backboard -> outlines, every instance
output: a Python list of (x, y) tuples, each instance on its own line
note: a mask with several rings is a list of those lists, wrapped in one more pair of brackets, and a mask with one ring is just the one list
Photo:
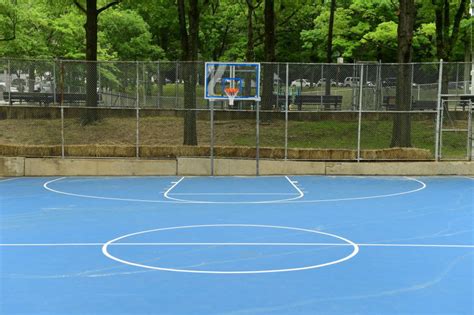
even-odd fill
[(205, 81), (204, 98), (210, 100), (228, 100), (229, 96), (225, 93), (227, 88), (238, 89), (238, 92), (234, 98), (236, 100), (249, 100), (260, 101), (260, 63), (242, 63), (220, 62), (205, 62)]

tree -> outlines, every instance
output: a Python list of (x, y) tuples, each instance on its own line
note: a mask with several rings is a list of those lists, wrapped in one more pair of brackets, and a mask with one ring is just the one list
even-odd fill
[[(334, 17), (336, 6), (336, 0), (331, 0), (330, 9), (330, 14), (328, 27), (328, 31), (327, 50), (326, 60), (327, 64), (332, 62), (332, 47), (333, 33), (334, 21)], [(326, 96), (331, 94), (331, 86), (330, 77), (326, 78), (325, 92)]]
[(254, 13), (257, 8), (261, 5), (262, 1), (263, 0), (257, 0), (255, 4), (253, 0), (246, 0), (247, 8), (247, 36), (246, 57), (246, 61), (250, 62), (255, 61), (255, 53), (254, 48), (255, 50), (254, 29), (253, 23), (254, 17)]
[(114, 10), (105, 13), (101, 21), (101, 32), (105, 36), (107, 43), (111, 50), (111, 53), (116, 53), (119, 60), (161, 60), (164, 56), (164, 52), (159, 46), (152, 43), (152, 35), (148, 25), (136, 11), (126, 9), (124, 10)]
[[(181, 47), (182, 51), (181, 60), (190, 62), (184, 65), (183, 74), (184, 72), (184, 105), (185, 109), (184, 116), (184, 145), (197, 145), (196, 118), (196, 93), (197, 73), (198, 47), (198, 41), (200, 16), (201, 8), (198, 0), (188, 0), (189, 8), (186, 15), (186, 5), (185, 0), (178, 0), (177, 4), (179, 20), (179, 26), (181, 41)], [(205, 0), (203, 6), (207, 5), (209, 1)]]
[[(74, 0), (74, 4), (86, 15), (86, 22), (84, 26), (86, 33), (86, 60), (89, 61), (86, 68), (86, 102), (88, 106), (94, 107), (98, 105), (97, 82), (98, 77), (97, 74), (97, 45), (98, 23), (98, 18), (99, 14), (111, 7), (117, 5), (121, 0), (113, 1), (98, 9), (97, 8), (97, 0), (86, 0), (86, 9), (81, 5), (78, 0)], [(83, 122), (88, 124), (89, 120), (95, 121), (98, 118), (94, 115), (91, 115)]]
[[(412, 47), (415, 16), (415, 7), (414, 0), (399, 0), (399, 20), (397, 32), (398, 48), (397, 58), (398, 66), (398, 72), (396, 92), (396, 98), (397, 110), (404, 111), (409, 111), (411, 107), (411, 65), (409, 64), (412, 60)], [(393, 127), (391, 147), (411, 147), (411, 129), (410, 114), (407, 112), (394, 114)]]
[(452, 14), (450, 8), (452, 5), (449, 0), (432, 0), (433, 6), (434, 4), (436, 32), (436, 39), (437, 57), (444, 60), (449, 61), (454, 48), (459, 36), (460, 26), (463, 15), (467, 13), (468, 5), (468, 0), (460, 0), (459, 4), (456, 8), (453, 22), (451, 26), (451, 16)]
[(10, 3), (0, 3), (0, 41), (13, 41), (16, 37), (17, 14), (16, 9), (13, 5), (15, 3)]
[(265, 25), (264, 29), (265, 33), (264, 38), (264, 61), (266, 62), (263, 67), (262, 109), (267, 110), (271, 110), (273, 105), (273, 79), (274, 73), (273, 69), (274, 67), (273, 62), (275, 62), (275, 47), (276, 43), (275, 30), (275, 19), (274, 0), (264, 0), (264, 13)]
[[(453, 50), (457, 42), (459, 35), (461, 21), (465, 13), (467, 15), (468, 4), (468, 0), (460, 0), (458, 6), (455, 6), (454, 20), (451, 26), (451, 9), (452, 3), (448, 0), (432, 0), (433, 6), (434, 4), (436, 32), (436, 42), (437, 58), (450, 62)], [(449, 71), (443, 71), (442, 82), (442, 93), (444, 94), (448, 93)]]

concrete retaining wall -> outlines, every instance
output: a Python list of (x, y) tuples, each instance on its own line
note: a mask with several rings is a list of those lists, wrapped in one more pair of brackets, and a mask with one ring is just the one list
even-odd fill
[[(211, 172), (210, 160), (206, 158), (181, 158), (169, 160), (104, 159), (76, 159), (0, 157), (0, 176), (6, 177), (23, 176), (133, 176), (137, 175), (144, 176), (148, 175), (179, 176), (209, 176)], [(261, 160), (259, 164), (260, 175), (428, 175), (453, 175), (474, 176), (474, 162), (374, 162), (325, 162), (291, 161)], [(219, 176), (232, 175), (246, 175), (251, 176), (255, 175), (256, 165), (255, 160), (232, 159), (215, 159), (214, 174)]]

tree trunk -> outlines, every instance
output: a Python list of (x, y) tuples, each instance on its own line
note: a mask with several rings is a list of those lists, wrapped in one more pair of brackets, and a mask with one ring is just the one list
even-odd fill
[[(255, 59), (254, 44), (254, 40), (253, 17), (253, 13), (255, 9), (253, 5), (253, 0), (247, 0), (247, 6), (248, 10), (247, 17), (247, 37), (246, 60), (248, 62), (253, 62)], [(250, 95), (252, 86), (251, 81), (251, 75), (246, 73), (244, 77), (245, 83), (245, 88), (244, 86), (245, 95)]]
[[(121, 1), (119, 0), (114, 1), (97, 10), (97, 0), (87, 0), (85, 9), (78, 0), (74, 0), (74, 3), (82, 12), (86, 14), (86, 24), (85, 22), (86, 39), (86, 105), (92, 107), (98, 107), (98, 100), (97, 83), (98, 79), (97, 70), (97, 43), (98, 21), (98, 15), (103, 11), (119, 3)], [(82, 119), (82, 123), (85, 124), (98, 120), (97, 111), (93, 110), (86, 111), (86, 115)]]
[(97, 24), (98, 15), (97, 10), (97, 0), (87, 0), (86, 17), (86, 26), (85, 24), (86, 32), (86, 60), (88, 61), (86, 64), (86, 71), (87, 75), (86, 84), (86, 98), (87, 106), (93, 107), (97, 106), (97, 46), (97, 33), (98, 29)]
[(400, 0), (398, 31), (398, 43), (397, 62), (399, 63), (398, 70), (396, 94), (396, 102), (397, 110), (404, 111), (408, 111), (403, 113), (398, 113), (394, 115), (392, 138), (391, 143), (391, 147), (411, 147), (411, 120), (409, 111), (411, 107), (411, 67), (410, 63), (412, 59), (412, 46), (413, 32), (415, 17), (415, 7), (414, 0)]
[[(434, 5), (435, 14), (436, 36), (436, 41), (437, 57), (447, 62), (451, 59), (452, 52), (459, 37), (460, 25), (462, 18), (468, 7), (468, 0), (460, 0), (459, 7), (456, 8), (456, 12), (454, 16), (454, 20), (451, 26), (450, 4), (450, 0), (432, 0), (432, 4)], [(441, 94), (448, 94), (449, 76), (448, 71), (443, 71)]]
[[(329, 23), (328, 35), (327, 50), (326, 60), (327, 64), (332, 62), (332, 45), (333, 35), (334, 17), (336, 6), (336, 0), (331, 0), (330, 12)], [(325, 92), (326, 96), (331, 94), (331, 79), (327, 74), (326, 76), (326, 81)]]
[(34, 92), (35, 80), (35, 67), (33, 63), (30, 63), (28, 69), (28, 83), (27, 81), (28, 88), (28, 92)]
[(183, 64), (184, 88), (184, 108), (186, 109), (184, 113), (184, 130), (183, 145), (197, 145), (196, 110), (196, 94), (197, 72), (197, 66), (196, 62), (198, 54), (199, 15), (200, 15), (198, 3), (198, 0), (189, 0), (189, 9), (188, 13), (189, 21), (189, 35), (187, 30), (185, 4), (184, 0), (177, 0), (180, 29), (182, 52), (182, 60), (189, 61), (191, 62)]
[(275, 23), (274, 0), (265, 0), (264, 14), (265, 22), (264, 52), (264, 59), (266, 63), (263, 66), (263, 76), (262, 107), (263, 110), (271, 110), (273, 105), (273, 86), (274, 66), (273, 62), (275, 62)]

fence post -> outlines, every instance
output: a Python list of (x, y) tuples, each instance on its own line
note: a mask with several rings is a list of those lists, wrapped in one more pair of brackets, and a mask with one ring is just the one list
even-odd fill
[(364, 66), (365, 65), (361, 64), (360, 76), (359, 85), (359, 104), (358, 125), (357, 146), (357, 162), (360, 162), (361, 156), (361, 133), (362, 113), (362, 108), (363, 94)]
[(147, 91), (147, 87), (148, 81), (147, 83), (148, 76), (146, 75), (145, 62), (142, 62), (142, 82), (144, 92), (143, 93), (143, 97), (144, 107), (146, 107), (147, 101), (147, 94), (146, 96)]
[[(63, 97), (61, 97), (60, 105), (61, 113), (61, 156), (63, 160), (65, 157), (65, 146), (64, 125), (64, 112)], [(64, 88), (64, 66), (63, 62), (59, 59), (60, 69), (60, 86), (61, 92)], [(52, 90), (55, 96), (57, 92), (56, 89)], [(54, 82), (56, 80), (55, 76), (54, 78)]]
[(441, 96), (442, 83), (443, 63), (443, 59), (440, 59), (439, 64), (439, 70), (437, 98), (437, 109), (436, 124), (435, 145), (435, 161), (439, 161), (440, 159), (440, 136), (441, 128), (440, 124), (442, 123), (441, 120), (441, 116), (440, 118), (442, 108), (441, 105), (442, 101)]
[(473, 100), (469, 98), (468, 103), (468, 128), (467, 147), (467, 159), (468, 161), (472, 161), (472, 147), (473, 143), (472, 128), (472, 108), (474, 104)]
[(179, 108), (178, 107), (179, 102), (178, 100), (179, 92), (178, 94), (179, 86), (179, 78), (178, 80), (179, 73), (178, 66), (179, 68), (179, 63), (177, 60), (176, 64), (175, 75), (175, 109)]
[(161, 98), (160, 91), (161, 86), (160, 69), (160, 63), (158, 60), (157, 65), (157, 107), (160, 108), (160, 96)]
[(210, 133), (211, 131), (210, 140), (210, 148), (211, 176), (214, 176), (214, 101), (212, 100), (209, 101), (210, 111)]
[(8, 89), (8, 101), (10, 105), (12, 105), (11, 98), (11, 70), (10, 59), (8, 59), (7, 66), (7, 76), (8, 74), (7, 81), (7, 86), (6, 86)]
[(286, 69), (285, 90), (285, 148), (284, 159), (287, 160), (288, 158), (288, 117), (289, 97), (289, 65), (290, 64), (286, 63)]
[(138, 160), (139, 156), (139, 140), (140, 142), (139, 135), (139, 63), (137, 60), (136, 65), (136, 112), (136, 157)]
[(259, 115), (260, 105), (260, 101), (257, 101), (256, 104), (256, 176), (259, 176), (259, 138), (260, 134), (259, 129)]
[[(53, 103), (56, 104), (57, 104), (57, 100), (56, 96), (57, 92), (56, 85), (56, 62), (53, 62), (53, 95)], [(41, 82), (40, 84), (40, 93), (41, 91)]]

